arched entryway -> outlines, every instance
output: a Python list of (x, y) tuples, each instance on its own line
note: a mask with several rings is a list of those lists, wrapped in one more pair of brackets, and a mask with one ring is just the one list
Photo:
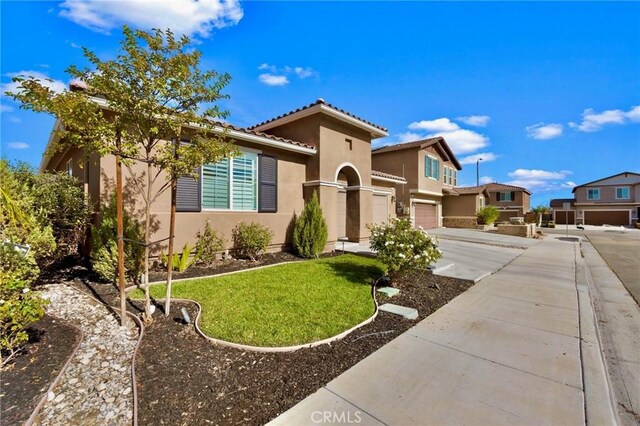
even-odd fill
[(348, 239), (352, 241), (357, 241), (359, 237), (360, 205), (358, 190), (362, 183), (360, 175), (356, 167), (349, 163), (344, 163), (337, 168), (335, 181), (338, 185), (336, 216), (336, 230), (338, 239)]

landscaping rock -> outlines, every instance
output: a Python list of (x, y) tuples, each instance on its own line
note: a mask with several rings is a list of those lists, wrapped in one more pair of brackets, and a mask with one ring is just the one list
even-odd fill
[[(49, 314), (65, 319), (80, 328), (83, 334), (83, 339), (74, 357), (69, 364), (54, 392), (50, 392), (40, 414), (40, 424), (45, 425), (72, 424), (81, 419), (83, 424), (100, 424), (119, 425), (130, 424), (133, 416), (132, 380), (128, 371), (131, 367), (131, 361), (137, 338), (138, 330), (135, 324), (128, 319), (123, 328), (119, 324), (119, 318), (103, 305), (70, 286), (62, 285), (46, 285), (41, 292), (51, 301), (46, 310)], [(123, 390), (128, 388), (129, 392), (124, 394)]]

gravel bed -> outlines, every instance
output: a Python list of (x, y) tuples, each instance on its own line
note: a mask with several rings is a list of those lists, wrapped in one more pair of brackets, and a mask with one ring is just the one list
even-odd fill
[(40, 288), (44, 297), (52, 301), (47, 308), (48, 313), (68, 321), (78, 327), (83, 332), (83, 340), (55, 389), (48, 393), (46, 402), (40, 413), (39, 424), (46, 425), (76, 424), (89, 425), (116, 425), (131, 424), (133, 417), (133, 392), (131, 376), (131, 361), (138, 335), (138, 328), (129, 318), (124, 327), (119, 327), (119, 319), (106, 307), (70, 286), (64, 285), (47, 285)]

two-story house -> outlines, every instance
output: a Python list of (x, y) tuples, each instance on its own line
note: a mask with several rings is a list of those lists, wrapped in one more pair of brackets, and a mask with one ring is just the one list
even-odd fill
[(436, 137), (427, 139), (382, 147), (372, 151), (372, 168), (392, 175), (403, 177), (407, 183), (403, 185), (395, 185), (396, 193), (396, 211), (398, 215), (410, 216), (415, 226), (427, 229), (442, 226), (443, 207), (443, 197), (448, 194), (456, 194), (454, 187), (457, 183), (457, 172), (461, 170), (461, 166), (443, 137)]
[(496, 222), (508, 221), (512, 217), (524, 217), (525, 214), (530, 211), (530, 201), (531, 193), (527, 188), (494, 182), (484, 185), (489, 195), (487, 205), (492, 205), (497, 207), (500, 211), (500, 215)]
[[(260, 223), (270, 228), (274, 235), (271, 250), (280, 249), (290, 244), (293, 220), (302, 210), (313, 191), (317, 191), (328, 226), (328, 251), (339, 238), (359, 242), (369, 239), (368, 224), (383, 221), (395, 216), (395, 186), (402, 187), (406, 179), (390, 173), (372, 171), (371, 140), (388, 135), (386, 129), (319, 99), (313, 103), (250, 128), (242, 128), (220, 123), (215, 132), (226, 130), (226, 134), (239, 148), (241, 155), (212, 164), (205, 164), (198, 170), (199, 178), (185, 177), (178, 181), (176, 225), (176, 246), (180, 247), (186, 242), (194, 245), (197, 232), (203, 230), (207, 220), (224, 236), (230, 249), (233, 229), (239, 221)], [(95, 206), (106, 204), (113, 192), (115, 176), (115, 159), (111, 156), (99, 158), (94, 155), (87, 160), (83, 152), (72, 149), (42, 158), (41, 170), (66, 171), (82, 181)], [(124, 172), (126, 209), (134, 214), (141, 211), (139, 192), (144, 189), (146, 166), (136, 164)], [(152, 217), (152, 240), (160, 240), (168, 235), (170, 195), (168, 191), (158, 197), (151, 207)], [(58, 133), (53, 132), (49, 144), (55, 143)]]
[(629, 225), (637, 222), (640, 215), (640, 174), (633, 172), (625, 172), (576, 186), (572, 191), (575, 197), (576, 223), (590, 225)]

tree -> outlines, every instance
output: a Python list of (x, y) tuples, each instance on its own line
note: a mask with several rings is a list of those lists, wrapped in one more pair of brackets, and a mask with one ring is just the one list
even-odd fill
[(316, 193), (314, 190), (311, 200), (306, 204), (300, 216), (296, 221), (293, 236), (293, 240), (294, 246), (301, 257), (308, 258), (317, 257), (322, 252), (327, 241), (328, 236), (327, 225)]
[(536, 215), (535, 221), (538, 225), (536, 226), (541, 227), (542, 223), (542, 216), (543, 214), (547, 214), (549, 212), (549, 208), (543, 205), (539, 205), (532, 209), (532, 210)]
[[(85, 47), (83, 51), (91, 66), (83, 69), (72, 66), (66, 71), (75, 79), (84, 83), (84, 90), (56, 94), (33, 78), (18, 78), (23, 89), (12, 96), (23, 103), (24, 108), (56, 114), (64, 125), (56, 149), (72, 146), (84, 148), (85, 152), (116, 156), (117, 167), (124, 165), (133, 177), (132, 165), (137, 161), (146, 165), (144, 184), (137, 179), (132, 180), (141, 196), (144, 209), (144, 262), (145, 314), (150, 317), (150, 299), (148, 285), (149, 260), (151, 246), (159, 243), (151, 241), (151, 206), (166, 190), (171, 189), (172, 207), (168, 249), (172, 252), (175, 217), (175, 190), (178, 177), (193, 174), (196, 167), (204, 163), (217, 161), (236, 152), (234, 146), (227, 141), (224, 129), (217, 121), (229, 115), (217, 106), (215, 102), (228, 97), (220, 93), (230, 79), (229, 74), (219, 74), (213, 70), (202, 72), (200, 68), (201, 52), (190, 47), (190, 40), (185, 35), (177, 40), (171, 30), (134, 31), (124, 25), (120, 52), (115, 59), (104, 61)], [(168, 269), (167, 296), (170, 301), (171, 273)], [(121, 289), (121, 303), (124, 315), (124, 293)], [(122, 232), (118, 232), (118, 240), (122, 245)], [(184, 139), (189, 139), (189, 143), (180, 143)], [(169, 301), (165, 309), (168, 316)]]

